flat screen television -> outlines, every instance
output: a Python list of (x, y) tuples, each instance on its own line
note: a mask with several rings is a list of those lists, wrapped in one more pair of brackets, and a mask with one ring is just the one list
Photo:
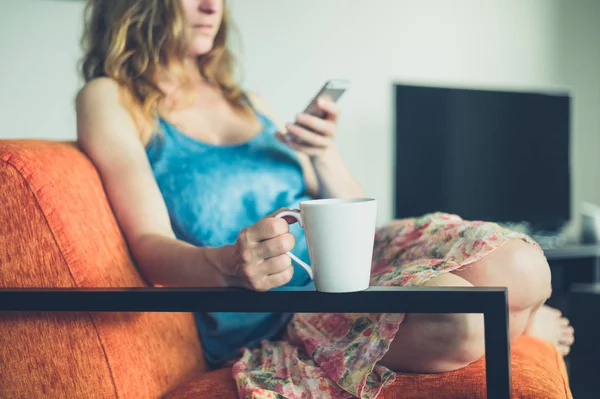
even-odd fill
[(397, 218), (410, 217), (436, 211), (458, 214), (465, 219), (494, 221), (507, 224), (522, 223), (528, 225), (533, 231), (558, 232), (570, 218), (570, 96), (566, 93), (525, 92), (443, 87), (434, 87), (398, 84), (395, 88), (395, 214)]

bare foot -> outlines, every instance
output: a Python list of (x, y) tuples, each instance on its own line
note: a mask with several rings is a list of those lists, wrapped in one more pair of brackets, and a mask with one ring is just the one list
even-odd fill
[(565, 356), (569, 353), (570, 348), (574, 341), (574, 330), (567, 319), (563, 317), (561, 312), (554, 308), (544, 305), (536, 312), (535, 316), (531, 319), (525, 331), (525, 334), (544, 339), (554, 344), (562, 355)]

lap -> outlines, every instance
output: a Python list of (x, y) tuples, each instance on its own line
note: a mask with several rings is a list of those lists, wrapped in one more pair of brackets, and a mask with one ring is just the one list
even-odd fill
[[(331, 381), (330, 388), (341, 387), (346, 391), (356, 395), (362, 389), (377, 390), (393, 375), (389, 369), (378, 364), (390, 348), (406, 315), (402, 314), (297, 314), (289, 321), (287, 341), (272, 344), (278, 349), (269, 348), (247, 353), (238, 374), (242, 379), (248, 374), (279, 362), (285, 365), (296, 364), (304, 370), (299, 373), (307, 373), (314, 376), (316, 386), (322, 383), (322, 376), (326, 375)], [(465, 221), (454, 215), (435, 213), (412, 219), (397, 220), (378, 229), (376, 233), (371, 278), (371, 285), (396, 286), (413, 286), (422, 285), (433, 277), (456, 271), (476, 262), (513, 239), (529, 240), (526, 236), (511, 231), (493, 223)], [(304, 374), (301, 378), (311, 384), (311, 376)], [(423, 345), (427, 345), (427, 340), (422, 340)]]

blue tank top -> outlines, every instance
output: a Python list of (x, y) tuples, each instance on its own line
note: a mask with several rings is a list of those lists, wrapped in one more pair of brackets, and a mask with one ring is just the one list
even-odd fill
[[(301, 167), (294, 151), (275, 138), (276, 126), (266, 117), (257, 111), (262, 127), (262, 132), (244, 143), (232, 145), (214, 145), (191, 138), (163, 119), (159, 119), (160, 132), (153, 135), (146, 150), (155, 177), (167, 207), (176, 238), (195, 245), (217, 247), (235, 243), (238, 234), (241, 230), (280, 208), (298, 208), (300, 200), (311, 199), (305, 193), (305, 186)], [(196, 321), (207, 361), (213, 367), (239, 356), (241, 348), (258, 348), (263, 339), (278, 339), (292, 314), (258, 313), (195, 313)], [(293, 253), (308, 263), (309, 257), (303, 230), (295, 223), (289, 227), (297, 238)], [(305, 270), (294, 263), (294, 276), (287, 286), (304, 286), (311, 283)]]

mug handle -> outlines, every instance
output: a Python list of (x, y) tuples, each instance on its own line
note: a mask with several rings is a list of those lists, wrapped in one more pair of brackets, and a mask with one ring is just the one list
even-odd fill
[[(293, 217), (299, 223), (300, 227), (304, 228), (303, 220), (300, 211), (283, 211), (274, 216), (276, 218), (282, 218), (286, 216)], [(291, 257), (295, 261), (303, 268), (305, 269), (312, 281), (313, 279), (313, 271), (310, 265), (307, 264), (301, 260), (296, 256), (290, 252), (287, 252), (287, 255)]]

